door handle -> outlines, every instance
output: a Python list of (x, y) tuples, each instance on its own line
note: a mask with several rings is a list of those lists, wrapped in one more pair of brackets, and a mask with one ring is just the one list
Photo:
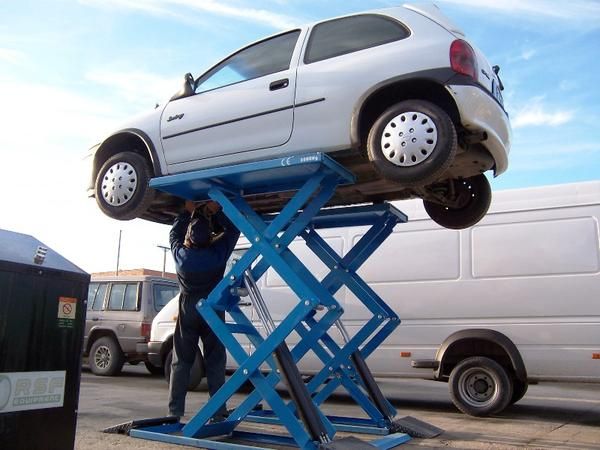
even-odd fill
[(272, 91), (285, 88), (289, 86), (289, 79), (285, 78), (287, 79), (283, 79), (275, 81), (271, 83), (270, 82), (269, 89)]
[(99, 318), (98, 317), (94, 317), (90, 320), (95, 321), (99, 321)]

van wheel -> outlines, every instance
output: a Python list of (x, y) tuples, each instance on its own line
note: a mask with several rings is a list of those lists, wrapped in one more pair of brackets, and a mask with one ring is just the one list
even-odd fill
[(164, 375), (164, 369), (163, 367), (159, 367), (154, 365), (148, 361), (144, 361), (145, 366), (146, 368), (151, 374), (156, 375)]
[(528, 385), (527, 381), (524, 382), (513, 377), (513, 394), (510, 403), (511, 405), (518, 402), (523, 398), (526, 393), (528, 389)]
[(463, 413), (474, 416), (489, 416), (500, 412), (508, 406), (513, 396), (513, 385), (511, 379), (503, 367), (493, 360), (485, 357), (470, 357), (457, 364), (450, 374), (449, 383), (450, 395), (455, 406)]
[[(190, 372), (190, 378), (188, 384), (188, 391), (191, 391), (197, 388), (200, 384), (204, 376), (204, 372), (201, 352), (199, 350), (196, 355), (196, 358)], [(164, 372), (165, 379), (168, 385), (170, 383), (171, 367), (173, 355), (172, 349), (167, 355), (165, 359)]]
[(372, 126), (367, 139), (367, 154), (371, 163), (383, 178), (408, 186), (423, 185), (430, 183), (439, 178), (452, 162), (457, 151), (457, 134), (453, 122), (445, 111), (431, 102), (420, 100), (407, 100), (398, 103), (385, 110)]
[[(447, 189), (453, 194), (445, 193), (440, 201), (433, 201), (423, 200), (424, 207), (430, 218), (443, 227), (451, 229), (462, 229), (467, 228), (476, 224), (484, 217), (488, 210), (491, 202), (492, 194), (490, 185), (486, 177), (482, 174), (476, 176), (459, 180), (451, 180), (447, 183), (453, 183), (452, 189)], [(446, 205), (444, 201), (444, 196), (448, 200)]]
[(100, 376), (113, 376), (120, 373), (125, 362), (125, 358), (119, 344), (111, 337), (105, 336), (94, 341), (90, 350), (89, 361), (90, 368), (93, 373)]

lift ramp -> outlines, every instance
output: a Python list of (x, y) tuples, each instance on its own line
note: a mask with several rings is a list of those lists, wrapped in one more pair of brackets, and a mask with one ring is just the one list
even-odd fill
[[(405, 215), (389, 204), (343, 207), (322, 209), (339, 185), (354, 183), (355, 179), (350, 172), (321, 152), (167, 176), (151, 180), (150, 187), (193, 201), (213, 200), (221, 204), (222, 210), (252, 244), (205, 300), (199, 300), (196, 309), (217, 335), (238, 364), (238, 368), (227, 381), (187, 423), (173, 422), (134, 427), (128, 431), (132, 437), (212, 449), (250, 449), (255, 447), (224, 441), (222, 438), (311, 449), (392, 448), (409, 440), (410, 436), (394, 424), (395, 410), (380, 391), (365, 361), (400, 323), (398, 316), (357, 274), (358, 269), (391, 233), (396, 225), (407, 220)], [(298, 303), (278, 325), (274, 324), (255, 284), (271, 268), (276, 271), (296, 295)], [(333, 295), (343, 286), (347, 286), (373, 315), (353, 336), (348, 336), (340, 319), (344, 311)], [(317, 232), (320, 228), (367, 225), (370, 229), (344, 257), (337, 254)], [(327, 417), (319, 407), (341, 385), (365, 412), (368, 418)], [(261, 216), (250, 207), (244, 196), (289, 191), (289, 200), (278, 214)], [(289, 246), (298, 236), (330, 270), (322, 280), (318, 280), (290, 250)], [(268, 333), (263, 337), (239, 307), (239, 293), (242, 288), (247, 289)], [(254, 388), (223, 422), (211, 423), (210, 418), (248, 381)], [(296, 364), (309, 351), (314, 351), (324, 366), (308, 383), (304, 383)], [(260, 421), (280, 424), (289, 435), (258, 433), (236, 430), (243, 421)], [(367, 442), (354, 437), (337, 439), (335, 435), (338, 430), (387, 435)], [(250, 355), (235, 338), (239, 334), (246, 335), (255, 348)], [(287, 387), (292, 400), (286, 401), (275, 388), (282, 381)], [(285, 340), (295, 330), (301, 339), (290, 349)], [(336, 325), (344, 338), (341, 344), (333, 339), (330, 332)], [(225, 323), (219, 317), (219, 311), (226, 311), (234, 321)], [(271, 410), (260, 411), (255, 408), (264, 400)], [(264, 363), (270, 367), (270, 372), (260, 371)]]

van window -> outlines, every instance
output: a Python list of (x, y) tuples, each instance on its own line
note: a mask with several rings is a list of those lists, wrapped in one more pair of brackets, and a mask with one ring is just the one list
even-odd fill
[(174, 297), (179, 293), (179, 288), (177, 285), (167, 284), (154, 284), (153, 287), (154, 309), (158, 312)]
[(108, 305), (108, 310), (122, 310), (137, 311), (138, 283), (113, 283), (111, 287)]
[(596, 220), (591, 217), (569, 219), (526, 222), (478, 226), (472, 230), (473, 264), (473, 274), (474, 278), (514, 276), (535, 276), (582, 273), (594, 273), (600, 270), (598, 234), (598, 226)]
[(91, 309), (95, 311), (99, 311), (103, 309), (104, 299), (107, 291), (108, 283), (100, 283), (97, 290), (94, 298), (87, 301), (92, 301), (92, 305)]

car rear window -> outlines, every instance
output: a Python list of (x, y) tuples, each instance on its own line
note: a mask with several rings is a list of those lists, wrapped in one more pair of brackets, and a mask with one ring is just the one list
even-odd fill
[(89, 288), (88, 295), (88, 310), (99, 311), (103, 309), (104, 300), (108, 285), (108, 283), (92, 283)]
[(174, 297), (179, 293), (179, 288), (177, 285), (165, 284), (154, 284), (153, 287), (154, 309), (158, 312)]
[(406, 38), (410, 34), (407, 28), (398, 22), (390, 18), (379, 15), (370, 14), (346, 17), (321, 23), (315, 26), (312, 31), (303, 62), (307, 64), (365, 49), (392, 42)]

